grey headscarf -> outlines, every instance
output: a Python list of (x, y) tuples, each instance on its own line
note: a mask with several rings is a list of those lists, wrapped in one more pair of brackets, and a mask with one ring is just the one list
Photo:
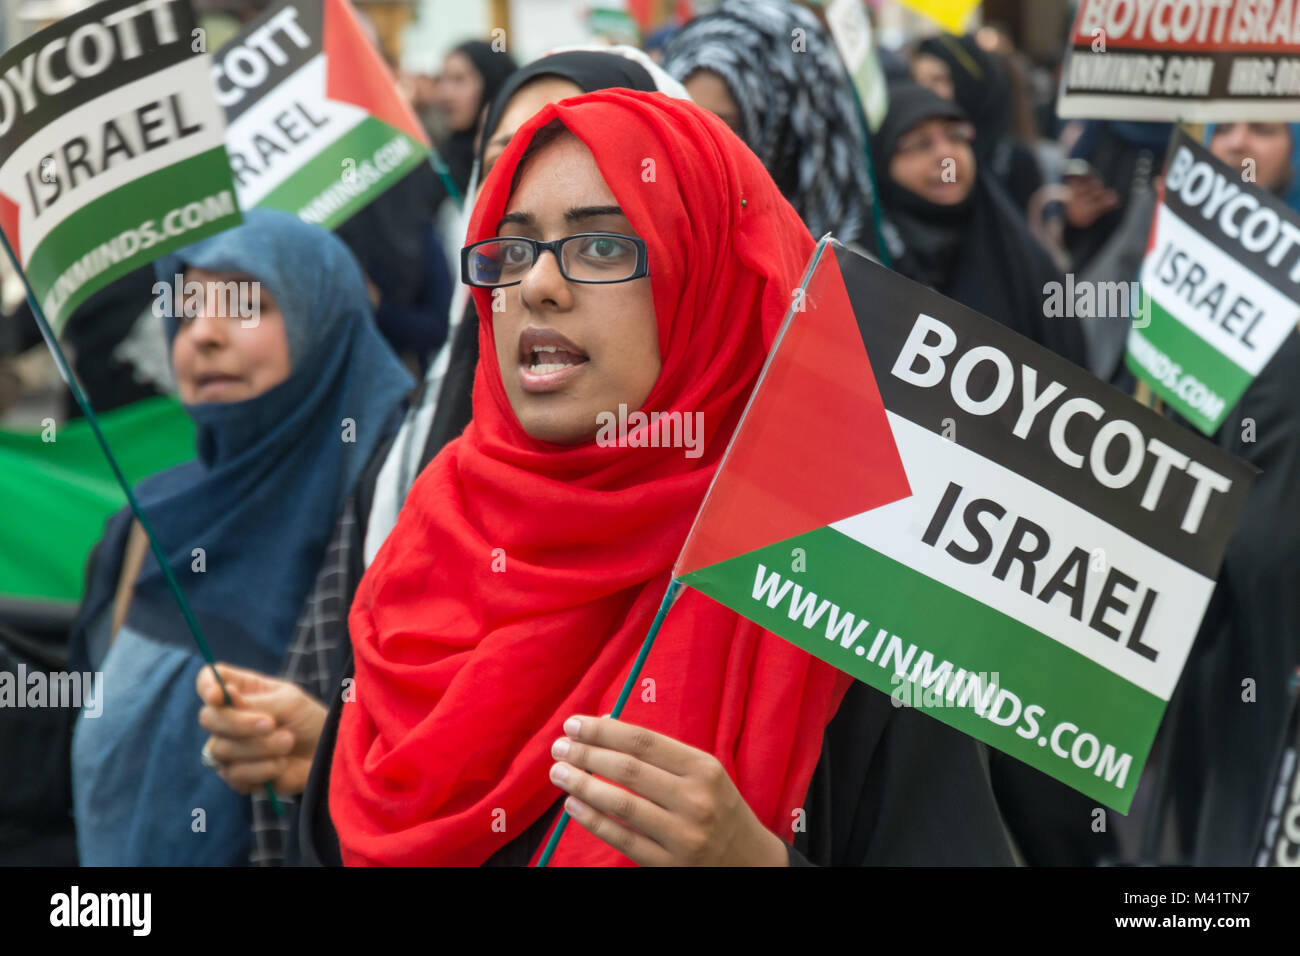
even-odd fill
[(712, 70), (724, 80), (741, 113), (741, 136), (760, 159), (816, 238), (830, 231), (843, 242), (870, 242), (872, 194), (858, 109), (849, 76), (830, 35), (811, 12), (786, 0), (725, 0), (711, 12), (688, 23), (669, 44), (662, 66), (673, 76), (683, 81), (698, 69)]

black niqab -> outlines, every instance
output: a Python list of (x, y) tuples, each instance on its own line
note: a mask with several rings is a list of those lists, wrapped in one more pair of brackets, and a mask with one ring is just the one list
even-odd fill
[(961, 108), (913, 82), (891, 87), (889, 112), (872, 142), (873, 154), (878, 157), (881, 202), (907, 249), (895, 263), (897, 271), (927, 285), (1084, 367), (1086, 346), (1077, 319), (1044, 316), (1045, 286), (1064, 279), (997, 183), (992, 181), (976, 160), (976, 181), (965, 202), (947, 206), (932, 203), (898, 183), (891, 175), (891, 164), (900, 136), (930, 118), (966, 119)]

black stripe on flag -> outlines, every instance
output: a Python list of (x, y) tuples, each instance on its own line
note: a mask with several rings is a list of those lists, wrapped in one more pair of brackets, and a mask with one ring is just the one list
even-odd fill
[[(1193, 230), (1236, 262), (1246, 271), (1258, 275), (1284, 296), (1290, 298), (1300, 298), (1300, 285), (1289, 276), (1300, 261), (1300, 242), (1293, 243), (1275, 266), (1268, 262), (1269, 253), (1283, 236), (1257, 254), (1247, 250), (1239, 239), (1228, 237), (1220, 227), (1220, 214), (1231, 199), (1218, 206), (1208, 220), (1203, 213), (1205, 205), (1189, 206), (1178, 192), (1165, 188), (1164, 204)], [(1168, 176), (1170, 164), (1180, 148), (1185, 146), (1190, 150), (1196, 163), (1205, 162), (1229, 183), (1250, 194), (1260, 205), (1273, 211), (1281, 222), (1287, 222), (1300, 231), (1300, 217), (1282, 200), (1270, 192), (1242, 179), (1242, 171), (1221, 163), (1210, 151), (1175, 127), (1167, 153), (1164, 172)], [(1232, 217), (1238, 229), (1249, 214), (1238, 211)]]
[[(221, 48), (214, 57), (214, 76), (223, 97), (230, 91), (242, 91), (245, 95), (237, 102), (225, 106), (227, 124), (231, 123), (323, 50), (323, 0), (297, 0), (293, 3), (274, 5), (249, 23), (240, 33)], [(265, 76), (255, 86), (245, 87), (230, 79), (232, 75), (239, 77), (252, 75)], [(258, 46), (269, 42), (275, 45), (282, 63), (262, 53)], [(310, 44), (304, 48), (288, 34), (289, 29), (306, 35)], [(268, 31), (262, 28), (273, 20), (277, 21)], [(253, 67), (255, 74), (248, 68), (259, 60), (261, 65)], [(248, 38), (258, 36), (258, 42), (250, 43)]]
[[(947, 419), (953, 422), (957, 443), (1042, 486), (1206, 577), (1216, 578), (1222, 552), (1254, 475), (1249, 466), (1155, 413), (1052, 352), (1000, 324), (837, 244), (836, 253), (849, 297), (886, 409), (943, 436)], [(1154, 511), (1139, 504), (1156, 465), (1156, 457), (1143, 449), (1143, 462), (1134, 479), (1124, 487), (1111, 489), (1094, 478), (1089, 461), (1092, 442), (1099, 429), (1114, 419), (1131, 422), (1141, 433), (1144, 445), (1152, 438), (1233, 482), (1226, 493), (1211, 493), (1196, 534), (1180, 528), (1197, 484), (1185, 471), (1171, 467)], [(1015, 381), (1005, 402), (989, 415), (973, 414), (961, 408), (953, 396), (952, 371), (958, 359), (975, 346), (992, 346), (1010, 359)], [(945, 358), (943, 379), (931, 387), (916, 385), (891, 373), (922, 313), (942, 322), (956, 333), (956, 346)], [(1065, 426), (1065, 444), (1085, 458), (1082, 468), (1071, 467), (1052, 450), (1048, 436), (1054, 414), (1067, 400), (1088, 398), (1103, 410), (1099, 421), (1078, 413)], [(1023, 408), (1023, 366), (1037, 370), (1036, 395), (1056, 381), (1066, 389), (1038, 414), (1024, 440), (1011, 433)], [(970, 373), (965, 392), (976, 402), (993, 395), (999, 373), (992, 361), (979, 361)], [(1122, 436), (1111, 442), (1105, 460), (1108, 471), (1120, 472), (1130, 444)], [(921, 372), (926, 360), (917, 358), (912, 365)]]
[[(45, 72), (61, 86), (71, 76), (67, 48), (69, 39), (87, 24), (101, 24), (122, 10), (137, 5), (137, 0), (102, 0), (83, 11), (63, 19), (23, 41), (0, 57), (0, 75), (8, 75), (11, 70), (32, 71), (35, 106), (30, 112), (22, 112), (22, 101), (9, 78), (3, 79), (13, 91), (16, 116), (10, 129), (0, 139), (0, 167), (7, 161), (17, 148), (55, 119), (118, 88), (201, 54), (194, 51), (196, 20), (189, 2), (170, 2), (163, 8), (173, 19), (176, 38), (165, 44), (160, 40), (153, 13), (138, 10), (127, 24), (110, 25), (78, 35), (79, 54), (93, 61), (98, 49), (92, 31), (97, 37), (112, 36), (114, 61), (103, 73), (76, 79), (66, 89), (56, 93), (43, 92), (36, 73)], [(133, 30), (140, 46), (140, 55), (127, 59), (123, 57), (122, 31)], [(54, 49), (42, 54), (53, 43)]]

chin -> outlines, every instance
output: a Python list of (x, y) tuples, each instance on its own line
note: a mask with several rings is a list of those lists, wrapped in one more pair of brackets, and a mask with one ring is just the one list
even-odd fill
[(531, 415), (526, 414), (517, 416), (524, 431), (533, 439), (557, 445), (580, 445), (596, 437), (597, 427), (587, 423), (595, 420), (594, 414), (584, 421), (578, 422), (560, 420), (550, 415)]

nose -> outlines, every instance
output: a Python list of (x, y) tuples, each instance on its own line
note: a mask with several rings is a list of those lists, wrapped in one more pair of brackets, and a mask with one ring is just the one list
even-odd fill
[(571, 285), (560, 272), (558, 260), (551, 250), (542, 250), (530, 270), (526, 273), (519, 286), (521, 303), (533, 312), (548, 309), (563, 311), (572, 307), (573, 301)]
[[(226, 343), (227, 324), (217, 310), (208, 311), (207, 306), (211, 298), (208, 293), (208, 288), (204, 285), (201, 296), (196, 296), (196, 314), (186, 323), (185, 330), (196, 348), (218, 348)], [(189, 305), (191, 301), (187, 295), (185, 304)]]
[(1228, 147), (1235, 152), (1242, 152), (1246, 150), (1247, 146), (1247, 138), (1248, 124), (1244, 123), (1233, 123), (1224, 135)]

